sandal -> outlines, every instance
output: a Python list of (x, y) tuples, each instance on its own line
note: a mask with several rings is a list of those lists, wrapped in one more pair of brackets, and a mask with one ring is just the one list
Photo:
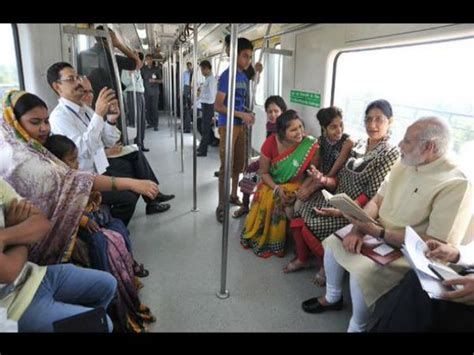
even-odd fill
[(314, 284), (320, 287), (325, 287), (326, 285), (326, 278), (324, 268), (321, 268), (316, 274), (314, 278), (312, 280), (313, 284)]
[(218, 207), (216, 210), (216, 217), (219, 223), (223, 223), (224, 219), (224, 211), (225, 213), (224, 209), (222, 209)]
[[(310, 267), (310, 264), (308, 263), (303, 264), (296, 259), (297, 260), (290, 261), (287, 266), (283, 268), (283, 272), (286, 273), (290, 273), (302, 270)], [(299, 264), (299, 266), (295, 266), (298, 264)]]
[(144, 264), (139, 264), (136, 262), (135, 262), (133, 267), (134, 269), (134, 275), (138, 277), (143, 278), (149, 276), (149, 272), (146, 268), (145, 270)]
[(229, 201), (231, 204), (239, 206), (242, 206), (243, 202), (239, 200), (238, 196), (232, 197), (234, 196), (230, 196)]
[(234, 212), (232, 216), (234, 218), (239, 218), (245, 214), (247, 214), (249, 213), (249, 209), (244, 207), (241, 207), (235, 211)]

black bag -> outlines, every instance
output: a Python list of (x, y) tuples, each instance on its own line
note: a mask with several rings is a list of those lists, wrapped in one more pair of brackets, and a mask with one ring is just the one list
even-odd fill
[(77, 332), (84, 333), (107, 333), (109, 332), (107, 320), (106, 313), (104, 308), (100, 307), (91, 310), (77, 315), (53, 322), (53, 326), (54, 332), (61, 333)]

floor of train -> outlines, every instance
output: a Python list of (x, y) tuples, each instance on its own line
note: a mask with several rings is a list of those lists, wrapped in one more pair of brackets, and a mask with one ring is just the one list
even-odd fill
[[(284, 258), (273, 257), (264, 259), (255, 256), (251, 250), (244, 250), (239, 243), (239, 236), (244, 220), (230, 218), (229, 234), (227, 286), (231, 297), (223, 300), (215, 296), (220, 287), (221, 254), (222, 246), (222, 225), (217, 222), (215, 215), (218, 184), (214, 174), (219, 164), (218, 148), (210, 146), (207, 157), (198, 157), (197, 196), (198, 212), (191, 212), (193, 201), (192, 134), (184, 134), (184, 175), (181, 171), (180, 150), (180, 140), (178, 135), (178, 151), (175, 151), (175, 140), (170, 135), (167, 117), (163, 113), (160, 117), (160, 130), (156, 132), (150, 129), (146, 130), (145, 144), (151, 151), (145, 154), (157, 174), (162, 192), (175, 194), (176, 198), (170, 201), (172, 208), (164, 213), (146, 216), (144, 201), (140, 199), (129, 227), (132, 237), (135, 259), (146, 266), (150, 272), (149, 277), (142, 279), (144, 287), (140, 292), (142, 302), (148, 305), (157, 318), (156, 323), (151, 324), (148, 329), (152, 332), (315, 332), (345, 332), (349, 321), (351, 308), (346, 278), (344, 290), (345, 306), (342, 311), (319, 314), (307, 314), (301, 308), (301, 301), (322, 294), (325, 289), (317, 287), (311, 281), (316, 269), (307, 269), (296, 273), (284, 274), (281, 268), (294, 257), (293, 245)], [(231, 212), (237, 208), (231, 205)]]

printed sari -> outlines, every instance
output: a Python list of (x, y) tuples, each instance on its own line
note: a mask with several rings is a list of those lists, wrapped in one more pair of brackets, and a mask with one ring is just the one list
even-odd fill
[[(271, 188), (262, 181), (261, 181), (258, 186), (248, 215), (240, 239), (244, 248), (252, 248), (256, 255), (265, 258), (272, 255), (283, 256), (285, 252), (287, 225), (287, 219), (285, 208), (290, 207), (284, 205), (282, 200), (279, 195), (275, 196)], [(271, 160), (270, 173), (274, 182), (279, 185), (288, 194), (294, 194), (300, 186), (311, 161), (315, 155), (318, 149), (317, 140), (311, 136), (307, 136), (296, 146), (294, 146), (279, 154)], [(273, 141), (276, 145), (276, 139), (270, 137)]]
[[(129, 231), (121, 220), (112, 217), (107, 207), (101, 205), (101, 192), (93, 191), (81, 221), (78, 235), (88, 246), (89, 251), (90, 267), (111, 273), (117, 280), (117, 294), (115, 300), (110, 305), (108, 310), (114, 324), (114, 332), (142, 332), (146, 331), (145, 323), (155, 321), (155, 317), (151, 313), (148, 307), (141, 303), (137, 291), (143, 286), (135, 275), (139, 265), (133, 258), (132, 248)], [(84, 228), (89, 220), (95, 221), (101, 229), (97, 232), (91, 233)]]
[(65, 164), (43, 147), (41, 143), (30, 137), (17, 120), (12, 110), (16, 102), (25, 92), (14, 91), (7, 94), (3, 104), (3, 119), (0, 126), (0, 174), (17, 192), (21, 196), (28, 199), (46, 215), (53, 225), (51, 232), (40, 241), (31, 247), (29, 253), (29, 260), (40, 265), (46, 265), (71, 262), (71, 257), (77, 243), (77, 235), (80, 218), (88, 202), (95, 175), (88, 172), (72, 171)]

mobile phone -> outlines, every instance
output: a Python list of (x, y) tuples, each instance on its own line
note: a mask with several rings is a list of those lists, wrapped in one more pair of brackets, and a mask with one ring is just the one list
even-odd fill
[[(461, 277), (461, 275), (460, 275), (450, 268), (446, 266), (438, 264), (428, 264), (429, 269), (441, 280), (447, 280), (456, 279)], [(451, 290), (455, 290), (462, 289), (462, 285), (455, 285), (451, 286), (444, 286)]]

